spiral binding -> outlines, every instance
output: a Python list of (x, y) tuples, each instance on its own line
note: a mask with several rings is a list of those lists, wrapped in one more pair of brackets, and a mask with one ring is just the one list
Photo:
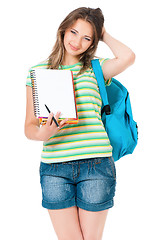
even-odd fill
[(40, 116), (39, 101), (38, 96), (38, 92), (36, 78), (35, 70), (31, 70), (30, 73), (32, 85), (32, 91), (33, 89), (32, 93), (33, 97), (34, 109), (34, 114), (36, 117)]

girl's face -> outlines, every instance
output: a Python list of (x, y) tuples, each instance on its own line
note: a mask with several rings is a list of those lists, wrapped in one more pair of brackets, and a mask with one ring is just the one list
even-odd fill
[(86, 51), (91, 45), (93, 41), (93, 29), (90, 23), (81, 19), (78, 19), (72, 26), (65, 31), (64, 39), (65, 55), (66, 56), (71, 56), (78, 59), (80, 55)]

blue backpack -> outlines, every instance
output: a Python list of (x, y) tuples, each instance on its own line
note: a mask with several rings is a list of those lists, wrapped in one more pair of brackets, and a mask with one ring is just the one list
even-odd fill
[(105, 83), (102, 70), (99, 61), (99, 59), (91, 60), (93, 69), (98, 83), (100, 93), (102, 100), (103, 105), (102, 106), (101, 117), (102, 115), (102, 121), (104, 125), (109, 138), (111, 144), (113, 148), (113, 155), (114, 161), (118, 160), (125, 155), (130, 154), (133, 152), (137, 144), (138, 137), (137, 124), (133, 119), (131, 105), (128, 91), (120, 82), (113, 78), (112, 77), (112, 82), (109, 86), (105, 86)]

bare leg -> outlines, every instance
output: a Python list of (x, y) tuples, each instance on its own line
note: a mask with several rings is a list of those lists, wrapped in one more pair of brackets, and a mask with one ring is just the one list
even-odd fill
[(63, 209), (55, 210), (48, 210), (53, 226), (58, 238), (58, 240), (84, 240), (81, 230), (79, 222), (79, 219), (77, 207), (72, 207)]
[(79, 216), (80, 224), (84, 240), (101, 240), (107, 215), (108, 214), (108, 210), (107, 210), (96, 212), (87, 211), (80, 208), (79, 209)]

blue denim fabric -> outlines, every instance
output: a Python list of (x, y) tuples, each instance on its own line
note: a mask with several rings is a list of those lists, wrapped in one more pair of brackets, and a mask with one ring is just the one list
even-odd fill
[(113, 198), (115, 194), (116, 180), (116, 171), (114, 161), (112, 157), (92, 158), (88, 159), (65, 162), (55, 163), (48, 164), (41, 162), (40, 167), (40, 179), (42, 191), (42, 207), (49, 209), (61, 209), (70, 207), (77, 206), (88, 211), (99, 211), (107, 209), (113, 207), (114, 203)]

